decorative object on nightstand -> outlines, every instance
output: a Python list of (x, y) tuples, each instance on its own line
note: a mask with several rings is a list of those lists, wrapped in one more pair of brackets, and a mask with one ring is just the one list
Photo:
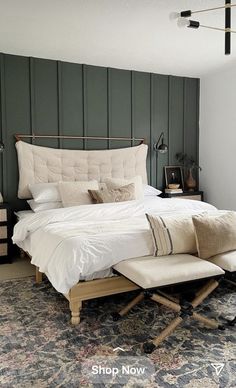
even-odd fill
[(173, 193), (182, 193), (183, 191), (184, 184), (182, 172), (182, 168), (179, 166), (166, 166), (164, 167), (165, 185), (165, 192), (170, 194)]
[(3, 204), (0, 204), (0, 264), (8, 262), (11, 262), (10, 252), (11, 250), (11, 229), (10, 224), (11, 214), (11, 210), (9, 205), (5, 203), (1, 203)]
[(177, 193), (170, 193), (166, 192), (161, 194), (161, 197), (166, 198), (173, 198), (184, 199), (188, 199), (202, 201), (204, 200), (204, 195), (203, 191), (185, 191), (187, 192)]
[(184, 169), (185, 167), (187, 171), (187, 177), (185, 181), (186, 189), (187, 187), (188, 191), (195, 191), (197, 186), (197, 184), (196, 180), (193, 175), (193, 171), (200, 170), (201, 170), (201, 168), (192, 157), (190, 157), (185, 153), (179, 152), (181, 153), (177, 153), (176, 156), (177, 161), (184, 165)]

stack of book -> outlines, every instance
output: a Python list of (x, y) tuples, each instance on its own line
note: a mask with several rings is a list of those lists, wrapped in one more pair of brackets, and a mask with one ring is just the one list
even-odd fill
[(177, 189), (172, 189), (166, 188), (165, 191), (165, 193), (172, 194), (176, 194), (183, 193), (183, 190), (179, 188)]

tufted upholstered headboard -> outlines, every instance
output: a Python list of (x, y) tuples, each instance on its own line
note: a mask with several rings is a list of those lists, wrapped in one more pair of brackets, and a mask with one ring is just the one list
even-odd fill
[(129, 178), (138, 175), (142, 177), (143, 183), (147, 183), (146, 161), (148, 146), (144, 144), (138, 146), (126, 148), (94, 151), (57, 149), (32, 145), (19, 140), (16, 144), (18, 158), (19, 172), (18, 198), (23, 199), (31, 198), (31, 194), (27, 185), (34, 183), (66, 181), (77, 181), (81, 180), (85, 181), (95, 179), (101, 182), (107, 177), (122, 178)]

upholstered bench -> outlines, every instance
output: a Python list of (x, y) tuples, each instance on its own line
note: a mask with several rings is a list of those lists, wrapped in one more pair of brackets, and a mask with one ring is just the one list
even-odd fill
[[(222, 268), (225, 272), (225, 277), (224, 279), (235, 286), (236, 286), (235, 274), (236, 272), (236, 250), (228, 252), (219, 254), (212, 257), (208, 259), (208, 261)], [(232, 320), (227, 322), (230, 326), (234, 326), (236, 323), (236, 317)]]
[[(178, 316), (151, 342), (145, 343), (143, 346), (145, 352), (150, 353), (168, 336), (172, 333), (179, 324), (187, 317), (191, 317), (212, 328), (216, 328), (223, 329), (223, 326), (219, 324), (216, 320), (206, 318), (194, 311), (195, 308), (200, 305), (211, 292), (219, 285), (219, 281), (218, 277), (224, 276), (224, 271), (218, 266), (208, 261), (200, 259), (194, 256), (187, 254), (178, 254), (174, 255), (156, 257), (150, 256), (135, 258), (123, 261), (114, 266), (114, 270), (139, 286), (143, 291), (125, 307), (118, 313), (113, 314), (114, 321), (123, 316), (134, 306), (147, 296), (154, 301), (163, 305), (177, 312)], [(155, 289), (165, 286), (178, 284), (200, 279), (208, 279), (206, 283), (197, 293), (191, 302), (183, 299), (178, 300), (163, 293)]]
[(222, 253), (214, 256), (208, 259), (208, 261), (222, 268), (226, 271), (230, 273), (234, 273), (236, 270), (236, 251), (229, 251), (231, 252)]

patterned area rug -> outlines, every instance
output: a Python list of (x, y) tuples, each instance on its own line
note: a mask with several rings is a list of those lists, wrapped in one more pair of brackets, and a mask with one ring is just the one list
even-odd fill
[[(69, 322), (70, 316), (67, 300), (53, 289), (47, 281), (37, 287), (31, 279), (0, 282), (0, 387), (68, 387), (121, 387), (138, 387), (199, 388), (236, 387), (236, 335), (232, 327), (222, 331), (208, 329), (191, 320), (186, 321), (158, 348), (150, 356), (145, 356), (155, 367), (155, 372), (150, 380), (141, 381), (130, 376), (127, 382), (117, 383), (113, 385), (109, 382), (93, 385), (81, 366), (84, 361), (92, 359), (96, 356), (114, 360), (126, 357), (134, 358), (144, 356), (141, 349), (141, 344), (155, 336), (174, 315), (165, 308), (158, 308), (157, 304), (148, 300), (135, 307), (128, 315), (118, 322), (113, 322), (110, 313), (116, 311), (130, 299), (131, 295), (119, 295), (85, 302), (82, 312), (82, 320), (80, 326), (72, 327)], [(203, 314), (232, 318), (236, 313), (236, 297), (233, 288), (223, 283), (200, 309)], [(223, 364), (219, 374), (212, 364)], [(126, 352), (112, 350), (117, 347), (122, 347)]]

